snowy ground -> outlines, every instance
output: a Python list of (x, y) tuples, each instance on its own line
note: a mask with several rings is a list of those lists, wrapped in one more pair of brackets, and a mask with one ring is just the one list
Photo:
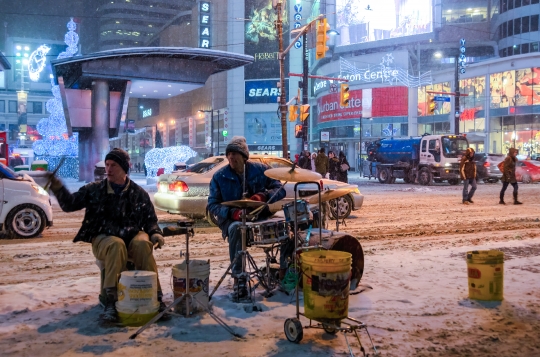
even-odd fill
[[(521, 206), (497, 204), (500, 184), (488, 185), (480, 184), (472, 206), (461, 205), (461, 186), (442, 185), (427, 187), (403, 184), (383, 185), (362, 179), (360, 183), (361, 192), (365, 195), (364, 208), (354, 213), (341, 229), (359, 239), (365, 253), (365, 269), (361, 284), (374, 288), (350, 297), (349, 315), (366, 323), (381, 356), (540, 356), (540, 351), (540, 235), (539, 185), (520, 185)], [(232, 287), (228, 278), (213, 297), (213, 311), (245, 338), (234, 338), (205, 313), (191, 318), (176, 317), (169, 321), (153, 325), (135, 340), (127, 339), (137, 328), (100, 328), (96, 322), (101, 309), (97, 304), (99, 285), (98, 270), (88, 244), (71, 242), (82, 218), (82, 212), (65, 214), (55, 206), (55, 225), (39, 238), (28, 240), (0, 240), (0, 351), (2, 356), (156, 356), (179, 355), (208, 356), (346, 356), (347, 348), (343, 333), (333, 336), (316, 329), (304, 329), (304, 337), (300, 344), (288, 343), (283, 332), (284, 320), (295, 316), (295, 306), (283, 292), (267, 299), (257, 295), (263, 312), (246, 313), (241, 304), (234, 304), (226, 298)], [(499, 249), (505, 252), (504, 302), (482, 303), (468, 299), (465, 255), (468, 250)], [(227, 248), (217, 229), (200, 226), (190, 244), (192, 259), (211, 259), (211, 289), (228, 266)], [(171, 267), (181, 261), (179, 253), (184, 247), (184, 237), (169, 238), (164, 249), (155, 252), (167, 301), (173, 301), (170, 283)], [(173, 221), (178, 217), (159, 213), (161, 221)], [(262, 253), (256, 248), (250, 248), (253, 255), (262, 262)], [(371, 345), (363, 332), (362, 341), (366, 349)], [(507, 203), (512, 195), (507, 191)]]

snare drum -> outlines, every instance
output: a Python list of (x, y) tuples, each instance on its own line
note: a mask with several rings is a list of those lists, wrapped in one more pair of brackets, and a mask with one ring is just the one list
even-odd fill
[(248, 233), (249, 245), (254, 245), (271, 244), (278, 243), (288, 238), (289, 238), (289, 230), (287, 222), (283, 220), (275, 219), (268, 220), (255, 222), (247, 222), (248, 229)]
[(300, 225), (300, 223), (309, 223), (309, 208), (307, 202), (304, 200), (297, 200), (295, 206), (293, 201), (284, 205), (283, 206), (284, 214), (287, 222), (294, 223), (295, 221), (295, 216), (297, 217), (297, 221)]

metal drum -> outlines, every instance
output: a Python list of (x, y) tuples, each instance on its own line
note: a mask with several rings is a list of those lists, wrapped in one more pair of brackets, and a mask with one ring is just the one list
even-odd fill
[(298, 224), (305, 223), (309, 223), (309, 208), (307, 202), (304, 200), (297, 200), (295, 205), (293, 201), (282, 206), (284, 213), (286, 221), (294, 224), (296, 215)]
[(288, 238), (289, 238), (289, 230), (287, 222), (283, 220), (277, 219), (272, 219), (268, 220), (255, 222), (247, 222), (248, 229), (248, 233), (249, 245), (254, 245), (271, 244), (278, 243)]

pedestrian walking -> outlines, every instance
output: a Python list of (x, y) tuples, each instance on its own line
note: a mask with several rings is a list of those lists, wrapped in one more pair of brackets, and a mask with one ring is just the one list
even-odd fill
[(299, 159), (298, 166), (303, 169), (311, 170), (312, 167), (311, 162), (310, 155), (309, 151), (306, 150), (302, 152), (302, 154)]
[(336, 180), (336, 176), (338, 172), (339, 166), (339, 160), (335, 155), (333, 151), (329, 151), (328, 153), (329, 167), (329, 178), (332, 180)]
[(518, 150), (514, 148), (510, 148), (507, 156), (502, 164), (503, 168), (501, 170), (503, 174), (501, 180), (503, 184), (502, 188), (500, 192), (500, 200), (499, 204), (505, 204), (504, 199), (504, 195), (507, 188), (510, 183), (513, 187), (513, 192), (514, 204), (517, 205), (522, 204), (518, 199), (518, 186), (515, 173), (516, 164), (518, 160), (517, 159)]
[(313, 153), (311, 157), (311, 170), (314, 172), (316, 172), (316, 169), (315, 162), (317, 155), (316, 153)]
[(325, 149), (321, 148), (315, 160), (315, 171), (322, 175), (323, 179), (325, 177), (328, 172), (329, 168), (329, 165), (328, 158), (325, 153)]
[(336, 180), (346, 183), (348, 183), (348, 171), (350, 168), (350, 166), (345, 155), (343, 151), (340, 151), (339, 154), (339, 159), (338, 157), (339, 163), (337, 169)]
[[(477, 175), (476, 164), (474, 158), (475, 150), (472, 148), (467, 148), (467, 149), (460, 162), (460, 176), (464, 183), (462, 194), (462, 200), (463, 204), (473, 203), (472, 198), (477, 188), (477, 184), (476, 179)], [(469, 192), (468, 186), (471, 185), (471, 188)]]

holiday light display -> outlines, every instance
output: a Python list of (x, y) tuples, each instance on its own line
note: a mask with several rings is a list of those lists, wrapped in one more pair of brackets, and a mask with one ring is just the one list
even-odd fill
[[(53, 78), (51, 78), (51, 90), (54, 98), (48, 100), (45, 105), (46, 109), (50, 114), (48, 118), (44, 118), (39, 121), (36, 128), (43, 139), (34, 142), (33, 147), (35, 153), (39, 158), (47, 161), (50, 167), (54, 166), (53, 164), (58, 161), (60, 156), (65, 156), (74, 157), (74, 160), (68, 160), (66, 165), (58, 172), (61, 177), (69, 177), (78, 178), (78, 161), (76, 158), (78, 155), (78, 136), (75, 132), (72, 137), (68, 137), (67, 133), (67, 129), (59, 86), (54, 84)], [(58, 55), (58, 59), (71, 57), (77, 53), (79, 37), (76, 31), (76, 23), (71, 19), (67, 25), (68, 31), (65, 36), (64, 39), (67, 46), (66, 50)]]
[(41, 45), (29, 56), (28, 64), (29, 78), (33, 81), (38, 81), (41, 73), (45, 67), (46, 63), (46, 54), (50, 51), (50, 47), (45, 45)]
[(156, 177), (159, 169), (163, 168), (166, 174), (173, 172), (174, 164), (178, 162), (185, 162), (198, 154), (188, 146), (172, 146), (174, 147), (158, 148), (152, 149), (147, 153), (144, 161), (147, 169), (147, 177)]

